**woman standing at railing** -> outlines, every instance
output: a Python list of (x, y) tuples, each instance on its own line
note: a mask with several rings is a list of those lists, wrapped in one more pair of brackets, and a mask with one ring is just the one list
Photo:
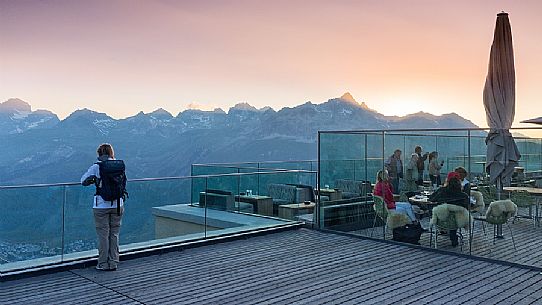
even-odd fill
[(439, 164), (438, 157), (438, 152), (434, 151), (429, 154), (429, 175), (431, 182), (431, 183), (435, 189), (441, 185), (441, 182), (440, 171), (443, 165), (443, 161), (442, 160)]
[(124, 211), (123, 205), (126, 193), (126, 181), (124, 161), (120, 160), (116, 160), (113, 148), (111, 144), (104, 143), (97, 148), (98, 162), (92, 165), (81, 178), (81, 182), (83, 186), (96, 185), (96, 193), (93, 199), (93, 211), (98, 241), (98, 250), (99, 254), (96, 269), (104, 271), (112, 271), (116, 270), (119, 262), (119, 236), (122, 216)]

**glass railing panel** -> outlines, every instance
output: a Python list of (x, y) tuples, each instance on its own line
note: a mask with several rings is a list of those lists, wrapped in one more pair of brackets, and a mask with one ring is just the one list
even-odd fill
[[(314, 223), (314, 219), (316, 202), (316, 196), (315, 192), (316, 186), (316, 172), (308, 172), (303, 171), (299, 172), (277, 172), (269, 174), (260, 175), (260, 183), (264, 189), (261, 195), (271, 198), (273, 203), (272, 212), (272, 216), (287, 220), (302, 221)], [(267, 209), (267, 212), (260, 214), (271, 216), (271, 211)]]
[(23, 269), (62, 261), (63, 216), (64, 194), (64, 186), (46, 186), (44, 187), (34, 187), (0, 188), (0, 202), (2, 202), (2, 211), (0, 217), (0, 271)]
[(320, 178), (319, 191), (320, 195), (319, 218), (319, 224), (321, 228), (343, 231), (357, 231), (372, 228), (375, 213), (372, 209), (372, 201), (368, 194), (372, 193), (371, 183), (374, 182), (376, 172), (384, 167), (382, 152), (384, 138), (382, 133), (331, 133), (321, 132), (320, 137)]
[[(121, 252), (141, 248), (155, 246), (159, 244), (189, 238), (203, 237), (205, 229), (203, 224), (199, 226), (187, 223), (186, 208), (190, 202), (191, 179), (170, 179), (166, 180), (152, 179), (151, 180), (135, 181), (128, 182), (127, 189), (130, 197), (125, 200), (120, 237)], [(65, 210), (65, 232), (64, 236), (65, 250), (66, 259), (72, 259), (91, 256), (96, 254), (96, 237), (93, 213), (93, 197), (94, 187), (68, 186), (66, 193), (67, 204)]]
[[(144, 179), (129, 181), (127, 185), (129, 196), (125, 202), (120, 235), (121, 253), (163, 246), (184, 241), (223, 235), (282, 225), (287, 221), (298, 221), (297, 216), (307, 213), (315, 206), (314, 189), (316, 182), (316, 172), (295, 171), (286, 172), (279, 171), (243, 174), (231, 174), (214, 176)], [(76, 260), (94, 258), (97, 254), (97, 245), (93, 211), (95, 189), (77, 184), (66, 184), (55, 186), (0, 187), (0, 198), (4, 203), (0, 226), (2, 233), (0, 237), (0, 269), (4, 272)], [(307, 187), (312, 195), (299, 200), (304, 206), (296, 209), (295, 218), (287, 217), (283, 220), (279, 219), (273, 200), (278, 200), (281, 196), (270, 197), (267, 191), (269, 183)], [(260, 195), (253, 187), (258, 178), (262, 184)], [(249, 194), (241, 186), (248, 186)]]
[[(206, 209), (207, 219), (207, 236), (219, 233), (245, 231), (283, 224), (283, 219), (289, 221), (298, 221), (297, 216), (313, 211), (315, 205), (314, 198), (314, 188), (316, 180), (316, 173), (298, 172), (280, 172), (271, 172), (249, 173), (231, 176), (207, 177), (206, 184), (214, 189), (213, 193), (208, 193)], [(288, 193), (294, 197), (288, 198), (285, 190), (303, 188), (303, 191)], [(261, 186), (259, 190), (252, 188), (259, 179)], [(217, 230), (217, 224), (224, 227)], [(296, 197), (302, 195), (306, 197), (300, 198)], [(291, 213), (286, 213), (282, 210), (287, 210)], [(302, 201), (300, 207), (298, 201)]]
[[(97, 255), (97, 241), (96, 234), (93, 211), (94, 205), (94, 195), (96, 191), (94, 186), (83, 187), (81, 184), (66, 186), (66, 204), (64, 208), (64, 255), (69, 258), (86, 257)], [(121, 238), (123, 237), (121, 233)]]

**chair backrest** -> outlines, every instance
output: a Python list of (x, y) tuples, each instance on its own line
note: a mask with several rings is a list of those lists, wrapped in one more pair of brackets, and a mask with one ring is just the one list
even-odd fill
[(475, 202), (474, 206), (470, 210), (474, 212), (478, 212), (482, 213), (484, 209), (485, 205), (483, 195), (482, 193), (477, 191), (471, 190), (471, 196), (474, 198)]
[(374, 203), (373, 208), (377, 216), (378, 216), (384, 220), (386, 220), (387, 217), (389, 213), (388, 209), (384, 201), (383, 197), (375, 195), (373, 195), (373, 197)]
[(279, 199), (284, 201), (288, 203), (296, 203), (297, 195), (297, 189), (295, 186), (283, 184), (271, 184), (267, 185), (268, 195), (274, 199)]
[(442, 204), (435, 207), (432, 211), (432, 215), (431, 224), (435, 225), (440, 228), (445, 229), (450, 229), (450, 230), (462, 228), (468, 228), (470, 223), (470, 216), (468, 211), (463, 207), (451, 204)]
[(343, 179), (337, 179), (335, 182), (335, 188), (337, 188), (344, 192), (356, 194), (356, 197), (366, 197), (368, 193), (372, 193), (372, 184), (368, 181), (362, 181)]
[(491, 224), (505, 224), (508, 220), (516, 215), (517, 211), (517, 205), (513, 202), (510, 199), (504, 200), (494, 201), (490, 204), (486, 213), (486, 221)]

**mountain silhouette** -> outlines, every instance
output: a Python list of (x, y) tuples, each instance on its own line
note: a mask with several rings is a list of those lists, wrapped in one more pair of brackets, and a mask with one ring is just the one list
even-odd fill
[(0, 145), (0, 173), (3, 185), (78, 181), (84, 170), (96, 160), (95, 151), (100, 142), (108, 142), (114, 145), (117, 157), (126, 160), (128, 178), (190, 175), (191, 164), (200, 163), (315, 159), (317, 154), (317, 136), (319, 130), (352, 130), (400, 128), (476, 128), (473, 123), (454, 113), (438, 116), (426, 113), (417, 113), (401, 117), (391, 117), (385, 116), (356, 101), (349, 92), (320, 104), (309, 102), (293, 107), (286, 107), (277, 111), (269, 107), (258, 109), (247, 103), (237, 104), (226, 112), (219, 108), (212, 111), (188, 109), (175, 116), (161, 108), (149, 113), (142, 112), (124, 119), (115, 119), (105, 114), (86, 109), (77, 110), (60, 122), (56, 115), (47, 111), (32, 111), (30, 105), (21, 100), (12, 99), (0, 104), (0, 134), (7, 145)]

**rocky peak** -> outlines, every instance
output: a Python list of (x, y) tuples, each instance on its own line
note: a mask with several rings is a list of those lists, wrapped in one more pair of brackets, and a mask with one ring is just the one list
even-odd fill
[(159, 108), (154, 111), (150, 113), (151, 116), (156, 118), (163, 119), (169, 119), (173, 118), (172, 114), (162, 108)]
[(254, 111), (254, 112), (258, 111), (258, 109), (251, 105), (245, 102), (240, 102), (242, 103), (237, 103), (235, 106), (230, 108), (229, 111), (230, 113), (233, 109), (233, 111)]
[(27, 103), (20, 99), (16, 98), (12, 98), (2, 103), (0, 103), (0, 112), (16, 112), (14, 111), (23, 112), (31, 112), (31, 106)]
[(358, 104), (357, 103), (357, 102), (349, 92), (347, 92), (343, 94), (340, 98), (340, 99), (354, 103)]

